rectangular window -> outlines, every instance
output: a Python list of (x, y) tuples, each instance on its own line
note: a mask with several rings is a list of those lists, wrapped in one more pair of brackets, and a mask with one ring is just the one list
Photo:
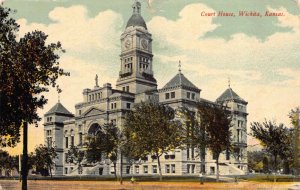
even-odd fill
[(195, 98), (195, 94), (193, 92), (192, 94), (192, 100), (196, 99)]
[(210, 167), (210, 174), (215, 174), (215, 167)]
[(144, 166), (144, 173), (147, 174), (148, 172), (148, 166)]
[(165, 99), (169, 99), (170, 98), (170, 94), (169, 93), (165, 93)]
[(171, 173), (175, 173), (175, 164), (172, 164), (171, 167)]
[(81, 115), (81, 110), (79, 110), (79, 115)]
[(170, 173), (170, 165), (168, 164), (166, 165), (165, 166), (165, 171), (166, 173)]
[(192, 174), (195, 173), (195, 165), (193, 165), (195, 164), (191, 165), (191, 172)]
[(213, 153), (212, 159), (216, 160), (217, 158), (217, 154), (215, 153)]
[(123, 91), (125, 91), (125, 87), (123, 87)]
[(114, 109), (114, 105), (115, 104), (111, 103), (111, 109)]
[(116, 125), (116, 119), (112, 119), (111, 122), (112, 125)]
[(139, 174), (139, 166), (135, 166), (135, 173), (138, 174)]
[(190, 99), (190, 92), (187, 92), (187, 98)]
[(230, 160), (230, 152), (227, 148), (226, 153), (226, 160)]
[(83, 143), (82, 140), (83, 142), (83, 138), (82, 133), (79, 133), (79, 143), (80, 147)]
[(74, 136), (71, 136), (71, 145), (73, 148), (74, 144)]
[(129, 86), (126, 86), (126, 91), (129, 92)]
[(157, 165), (153, 165), (152, 168), (152, 173), (157, 173)]
[(68, 155), (69, 154), (65, 153), (65, 163), (68, 163)]
[(131, 107), (131, 103), (127, 103), (126, 106), (127, 109), (130, 109)]
[(126, 174), (130, 174), (130, 166), (126, 166)]
[(68, 168), (65, 168), (65, 174), (68, 174)]
[(190, 164), (187, 164), (187, 173), (190, 173)]
[(65, 137), (65, 148), (68, 148), (69, 147), (68, 142), (68, 137)]
[(116, 109), (117, 108), (117, 104), (115, 102), (114, 104), (114, 108)]
[(171, 92), (171, 98), (175, 98), (175, 92)]
[(73, 167), (70, 167), (70, 172), (74, 171), (73, 170)]

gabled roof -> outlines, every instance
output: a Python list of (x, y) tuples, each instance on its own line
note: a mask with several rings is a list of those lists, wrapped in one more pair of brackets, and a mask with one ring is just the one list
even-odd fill
[(70, 115), (74, 115), (66, 109), (59, 101), (58, 103), (53, 106), (45, 115), (54, 114), (59, 114)]
[(193, 90), (199, 92), (200, 92), (200, 89), (191, 82), (180, 72), (174, 76), (162, 89), (167, 89), (172, 88), (181, 87)]
[(216, 102), (232, 101), (234, 101), (242, 103), (247, 104), (247, 102), (243, 99), (236, 93), (233, 91), (231, 87), (229, 87), (229, 88), (225, 90), (222, 94), (222, 95), (217, 98)]

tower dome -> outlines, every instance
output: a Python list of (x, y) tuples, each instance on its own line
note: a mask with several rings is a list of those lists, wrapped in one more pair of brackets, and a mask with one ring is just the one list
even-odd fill
[(141, 3), (139, 1), (135, 1), (135, 2), (132, 7), (133, 9), (133, 13), (131, 17), (130, 18), (127, 23), (126, 28), (131, 26), (136, 27), (134, 26), (139, 26), (144, 27), (147, 31), (147, 27), (145, 22), (143, 18), (140, 13), (141, 13)]

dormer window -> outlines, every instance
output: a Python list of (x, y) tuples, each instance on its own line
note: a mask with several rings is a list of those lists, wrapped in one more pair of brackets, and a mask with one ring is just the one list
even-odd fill
[(165, 93), (165, 97), (166, 101), (168, 99), (170, 99), (170, 94), (169, 93)]
[(195, 98), (195, 93), (192, 93), (192, 100), (196, 99)]

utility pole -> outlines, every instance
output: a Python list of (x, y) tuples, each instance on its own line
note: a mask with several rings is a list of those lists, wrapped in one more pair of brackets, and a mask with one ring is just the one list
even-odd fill
[(22, 165), (22, 190), (27, 190), (27, 178), (28, 170), (27, 166), (28, 158), (28, 124), (27, 122), (23, 122), (23, 148)]

